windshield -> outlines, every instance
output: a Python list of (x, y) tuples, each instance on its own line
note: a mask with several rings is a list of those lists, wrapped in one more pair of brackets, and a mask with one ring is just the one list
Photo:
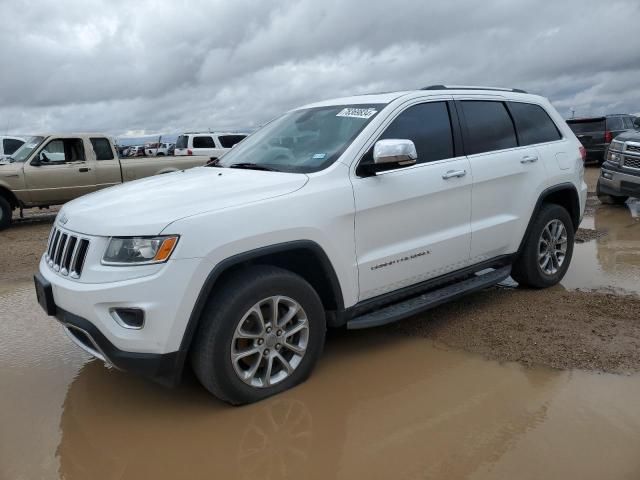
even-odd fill
[(43, 142), (45, 137), (39, 136), (35, 136), (29, 138), (20, 148), (13, 153), (10, 158), (14, 161), (19, 162), (24, 162), (39, 145)]
[(381, 109), (385, 105), (377, 104), (367, 105), (344, 105), (320, 107), (292, 111), (273, 121), (239, 143), (228, 153), (217, 162), (216, 166), (228, 167), (241, 164), (258, 166), (283, 172), (306, 173), (316, 172), (325, 168), (334, 162)]

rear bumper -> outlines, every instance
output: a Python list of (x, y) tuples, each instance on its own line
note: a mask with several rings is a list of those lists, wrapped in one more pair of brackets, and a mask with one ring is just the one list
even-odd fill
[(629, 196), (640, 197), (640, 172), (636, 174), (625, 171), (607, 162), (603, 164), (598, 182), (598, 193), (619, 196)]
[(172, 387), (180, 382), (183, 360), (179, 351), (165, 354), (138, 353), (123, 351), (115, 347), (90, 321), (59, 308), (58, 308), (55, 316), (64, 328), (66, 333), (74, 343), (87, 352), (105, 363), (118, 369), (133, 373), (165, 386)]

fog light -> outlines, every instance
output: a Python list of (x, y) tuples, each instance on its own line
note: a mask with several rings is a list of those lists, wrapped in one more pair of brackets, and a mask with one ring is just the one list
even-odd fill
[(110, 308), (110, 314), (118, 324), (127, 329), (139, 329), (143, 328), (145, 318), (143, 310), (135, 308)]
[(602, 176), (606, 179), (612, 180), (611, 179), (613, 178), (612, 174), (608, 172), (602, 171)]

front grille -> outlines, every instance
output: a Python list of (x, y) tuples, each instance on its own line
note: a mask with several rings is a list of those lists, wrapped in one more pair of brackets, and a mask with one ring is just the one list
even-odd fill
[(631, 145), (627, 144), (626, 149), (626, 151), (637, 153), (640, 153), (640, 146), (636, 145)]
[(72, 278), (79, 278), (82, 272), (89, 246), (89, 240), (70, 233), (65, 232), (54, 226), (50, 235), (45, 258), (49, 266), (55, 271), (65, 276), (69, 276)]
[[(623, 166), (629, 168), (640, 169), (640, 157), (638, 157), (624, 156), (624, 162)], [(627, 150), (629, 150), (629, 147), (627, 147)]]

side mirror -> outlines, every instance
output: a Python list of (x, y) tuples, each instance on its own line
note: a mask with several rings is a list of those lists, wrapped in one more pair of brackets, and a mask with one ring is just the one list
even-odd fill
[(415, 164), (418, 157), (416, 149), (413, 141), (406, 139), (387, 139), (379, 140), (374, 146), (373, 155), (374, 165), (396, 163), (400, 166), (403, 166)]

